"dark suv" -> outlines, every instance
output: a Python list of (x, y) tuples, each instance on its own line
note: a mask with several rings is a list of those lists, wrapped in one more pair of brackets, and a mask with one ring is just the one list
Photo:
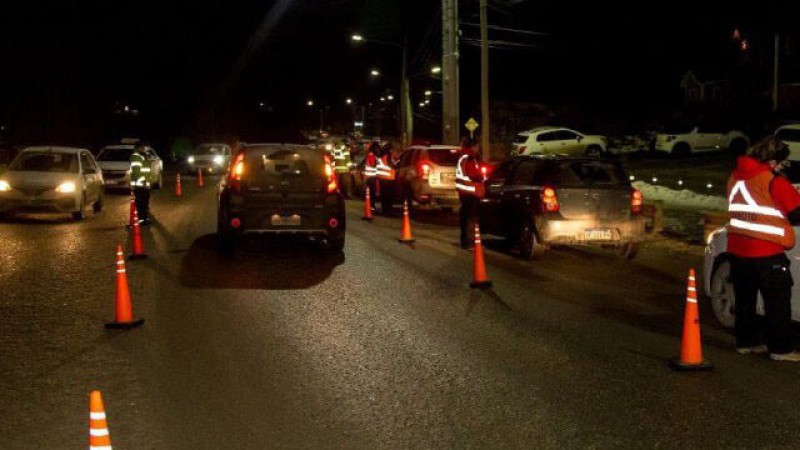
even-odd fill
[(579, 157), (545, 156), (520, 156), (505, 162), (496, 168), (486, 182), (486, 196), (480, 203), (480, 222), (482, 231), (505, 237), (519, 247), (521, 255), (526, 258), (541, 256), (549, 245), (594, 245), (615, 247), (627, 258), (634, 258), (644, 235), (644, 220), (641, 215), (643, 202), (641, 193), (633, 188), (619, 162)]
[(345, 243), (345, 206), (343, 198), (339, 191), (330, 158), (321, 150), (307, 146), (280, 144), (252, 144), (244, 147), (233, 157), (230, 167), (221, 185), (218, 212), (218, 234), (223, 250), (232, 250), (239, 238), (245, 235), (304, 235), (321, 243), (324, 248), (333, 252), (341, 252)]

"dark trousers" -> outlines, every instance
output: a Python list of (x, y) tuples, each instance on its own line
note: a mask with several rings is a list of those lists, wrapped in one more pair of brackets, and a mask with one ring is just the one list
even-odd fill
[(136, 206), (138, 216), (139, 220), (145, 220), (149, 218), (150, 189), (143, 187), (134, 187), (133, 191), (134, 195), (134, 199)]
[(474, 246), (474, 227), (478, 220), (479, 206), (479, 200), (477, 197), (468, 195), (460, 195), (460, 202), (459, 216), (460, 222), (460, 245), (465, 248)]
[(366, 183), (369, 188), (370, 192), (370, 199), (371, 207), (375, 209), (376, 200), (378, 197), (377, 189), (376, 187), (378, 183), (377, 178), (372, 177), (367, 179)]
[(790, 260), (782, 253), (774, 256), (755, 258), (733, 257), (731, 261), (731, 280), (733, 284), (735, 296), (735, 327), (737, 347), (748, 347), (760, 344), (760, 339), (756, 311), (757, 298), (759, 291), (762, 297), (765, 311), (764, 332), (770, 353), (780, 354), (794, 351), (791, 333), (791, 290), (793, 282), (790, 270)]

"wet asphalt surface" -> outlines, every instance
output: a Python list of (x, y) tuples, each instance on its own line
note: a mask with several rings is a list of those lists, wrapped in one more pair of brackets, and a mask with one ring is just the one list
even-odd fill
[(381, 217), (371, 224), (359, 221), (360, 203), (349, 203), (347, 246), (343, 255), (325, 256), (304, 243), (260, 242), (249, 244), (231, 261), (215, 249), (215, 191), (210, 182), (202, 191), (184, 180), (184, 198), (175, 198), (169, 189), (154, 194), (152, 206), (157, 223), (144, 231), (149, 260), (128, 264), (135, 316), (147, 319), (143, 327), (128, 331), (106, 331), (102, 325), (114, 317), (114, 244), (127, 242), (128, 197), (108, 196), (105, 211), (81, 223), (26, 218), (0, 224), (0, 449), (62, 449), (87, 447), (88, 392), (99, 388), (104, 395), (114, 449), (216, 449), (651, 448), (797, 448), (800, 444), (800, 366), (769, 362), (765, 357), (734, 355), (732, 336), (717, 326), (702, 299), (704, 352), (717, 367), (713, 373), (676, 373), (667, 366), (667, 359), (678, 354), (686, 285), (674, 273), (658, 268), (677, 265), (674, 254), (648, 255), (656, 264), (631, 263), (605, 253), (567, 249), (551, 251), (542, 261), (524, 262), (507, 253), (498, 240), (486, 240), (488, 271), (495, 288), (487, 292), (470, 290), (471, 254), (458, 248), (448, 221), (422, 213), (414, 223), (415, 247), (398, 244), (399, 219)]

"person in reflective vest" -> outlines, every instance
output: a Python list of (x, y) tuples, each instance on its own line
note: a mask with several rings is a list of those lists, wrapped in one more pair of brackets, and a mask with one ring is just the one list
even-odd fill
[[(730, 221), (727, 227), (727, 251), (730, 255), (731, 276), (736, 302), (735, 328), (737, 352), (741, 354), (768, 353), (773, 360), (800, 362), (800, 353), (794, 351), (791, 326), (791, 292), (793, 284), (789, 260), (784, 251), (795, 246), (795, 232), (792, 225), (800, 224), (800, 195), (785, 177), (778, 173), (789, 153), (788, 147), (773, 135), (746, 150), (746, 155), (738, 157), (736, 166), (728, 183), (728, 197)], [(756, 305), (759, 292), (763, 298), (765, 312), (764, 331), (767, 346), (763, 345), (756, 316)]]
[(456, 168), (456, 189), (459, 195), (460, 205), (459, 213), (460, 225), (460, 243), (462, 248), (468, 249), (474, 246), (474, 227), (478, 217), (480, 200), (485, 194), (484, 185), (485, 177), (481, 169), (481, 157), (469, 146), (465, 146)]
[(378, 195), (376, 187), (377, 183), (377, 163), (379, 150), (379, 146), (377, 142), (372, 142), (367, 149), (367, 153), (364, 164), (363, 175), (366, 185), (370, 190), (370, 194), (371, 206), (374, 208), (376, 200)]
[(343, 194), (346, 198), (350, 196), (350, 170), (352, 163), (349, 142), (341, 141), (334, 147), (333, 154), (334, 167), (338, 183)]
[(150, 165), (146, 158), (146, 146), (138, 142), (135, 146), (130, 158), (131, 186), (133, 191), (135, 203), (139, 220), (142, 225), (147, 225), (151, 224), (149, 212), (150, 190), (152, 179)]

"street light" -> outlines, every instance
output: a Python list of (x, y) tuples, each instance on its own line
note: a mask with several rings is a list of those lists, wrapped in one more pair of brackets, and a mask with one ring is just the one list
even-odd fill
[(432, 92), (433, 93), (431, 90), (426, 90), (424, 93), (425, 96), (428, 97), (432, 96)]
[(351, 40), (355, 42), (360, 42), (364, 40), (364, 37), (360, 34), (355, 34), (351, 35)]
[(383, 102), (387, 101), (386, 100), (386, 97), (380, 97), (380, 101)]
[(380, 75), (380, 73), (377, 69), (373, 69), (370, 71), (370, 75), (374, 77), (376, 77)]
[(352, 100), (351, 98), (347, 98), (345, 101), (347, 105), (351, 105), (353, 101)]
[(431, 73), (434, 74), (440, 74), (442, 70), (441, 66), (435, 66), (431, 68)]
[(312, 107), (314, 106), (314, 102), (313, 100), (309, 100), (306, 102), (307, 106)]
[(389, 95), (385, 98), (390, 101), (394, 100), (394, 96), (393, 95)]

